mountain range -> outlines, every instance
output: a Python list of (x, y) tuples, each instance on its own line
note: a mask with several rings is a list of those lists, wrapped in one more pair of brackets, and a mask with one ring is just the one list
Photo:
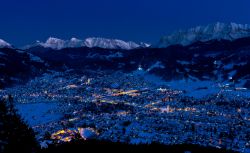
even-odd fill
[(57, 50), (60, 50), (66, 48), (77, 48), (82, 47), (95, 48), (114, 49), (119, 49), (130, 50), (138, 48), (145, 48), (150, 46), (150, 45), (146, 43), (142, 43), (138, 44), (134, 42), (130, 41), (128, 42), (121, 40), (117, 39), (97, 38), (88, 38), (84, 40), (81, 40), (76, 38), (72, 38), (69, 40), (64, 40), (52, 37), (49, 37), (46, 42), (42, 42), (38, 41), (36, 43), (29, 45), (25, 46), (24, 49), (28, 49), (34, 47), (41, 46), (39, 47), (49, 48)]
[[(45, 42), (38, 41), (33, 44), (27, 45), (21, 49), (27, 49), (38, 46), (46, 48), (51, 48), (57, 50), (68, 48), (76, 48), (83, 47), (94, 48), (115, 49), (119, 49), (130, 50), (138, 48), (149, 48), (147, 47), (156, 48), (165, 48), (172, 45), (181, 45), (186, 46), (196, 42), (204, 42), (212, 40), (230, 40), (230, 41), (250, 36), (250, 25), (245, 24), (245, 25), (241, 24), (231, 23), (223, 23), (217, 22), (217, 23), (206, 25), (208, 26), (199, 26), (185, 30), (180, 30), (173, 33), (167, 36), (162, 37), (159, 42), (152, 45), (147, 43), (137, 43), (130, 41), (127, 42), (122, 40), (116, 39), (111, 39), (94, 37), (83, 40), (75, 38), (71, 38), (70, 40), (64, 40), (57, 38), (52, 37), (48, 38)], [(10, 48), (14, 46), (4, 40), (0, 39), (0, 47), (3, 48), (3, 47)]]
[(224, 83), (233, 82), (239, 86), (250, 88), (250, 27), (247, 25), (243, 25), (232, 23), (227, 24), (223, 23), (216, 23), (205, 26), (200, 26), (183, 31), (175, 32), (168, 36), (162, 38), (157, 44), (151, 45), (144, 43), (137, 44), (133, 42), (126, 42), (121, 40), (100, 38), (88, 38), (84, 40), (73, 38), (69, 40), (63, 40), (56, 38), (50, 38), (45, 42), (37, 42), (27, 46), (23, 49), (17, 49), (7, 42), (0, 40), (0, 88), (16, 83), (21, 83), (26, 81), (33, 77), (52, 70), (63, 71), (70, 69), (87, 70), (100, 70), (123, 71), (129, 73), (136, 71), (140, 71), (144, 74), (153, 74), (160, 77), (165, 80), (183, 80), (202, 81), (206, 80)]

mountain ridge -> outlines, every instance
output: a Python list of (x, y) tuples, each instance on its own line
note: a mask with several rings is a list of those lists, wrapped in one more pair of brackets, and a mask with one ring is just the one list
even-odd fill
[(146, 43), (142, 43), (142, 42), (138, 44), (134, 42), (130, 41), (125, 41), (117, 39), (111, 39), (96, 37), (90, 37), (83, 40), (75, 38), (74, 37), (69, 40), (64, 40), (57, 38), (53, 37), (49, 37), (46, 41), (47, 42), (42, 42), (38, 41), (35, 43), (34, 44), (25, 46), (24, 49), (28, 49), (33, 47), (40, 46), (45, 48), (49, 48), (57, 50), (60, 50), (66, 48), (75, 48), (82, 47), (95, 48), (114, 49), (119, 49), (130, 50), (138, 48), (145, 48), (150, 46), (150, 45)]
[(212, 40), (222, 40), (222, 39), (226, 40), (230, 40), (230, 41), (246, 37), (250, 37), (250, 25), (245, 24), (245, 25), (241, 24), (231, 23), (226, 23), (216, 22), (218, 23), (211, 24), (204, 26), (199, 26), (185, 30), (180, 30), (173, 33), (167, 36), (162, 37), (159, 42), (159, 43), (155, 45), (155, 47), (160, 48), (164, 48), (173, 45), (181, 45), (186, 46), (199, 41), (204, 42)]

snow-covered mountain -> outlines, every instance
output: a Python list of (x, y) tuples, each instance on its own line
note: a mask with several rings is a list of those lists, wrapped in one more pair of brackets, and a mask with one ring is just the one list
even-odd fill
[(45, 43), (42, 42), (38, 44), (40, 44), (40, 45), (46, 48), (59, 49), (61, 49), (67, 47), (66, 41), (56, 38), (50, 37), (50, 39), (49, 37)]
[(5, 41), (1, 39), (0, 40), (0, 48), (12, 48), (12, 45)]
[(182, 30), (175, 32), (172, 34), (168, 36), (162, 37), (160, 41), (156, 46), (162, 48), (167, 47), (171, 45), (181, 45), (186, 46), (198, 41), (205, 42), (211, 40), (223, 40), (221, 39), (228, 40), (233, 40), (246, 37), (250, 37), (250, 25), (245, 24), (245, 25), (233, 23), (227, 23), (229, 24), (223, 23), (218, 22), (214, 24), (210, 24), (206, 26), (197, 26), (197, 27), (186, 30)]
[(135, 43), (130, 41), (128, 42), (127, 42), (120, 40), (114, 39), (98, 38), (87, 38), (84, 43), (87, 47), (91, 48), (95, 47), (111, 49), (124, 49), (128, 50), (138, 48), (141, 46)]
[(97, 38), (88, 38), (84, 40), (81, 40), (76, 38), (72, 38), (69, 40), (64, 40), (56, 38), (51, 37), (49, 38), (48, 38), (46, 42), (39, 42), (39, 41), (32, 45), (29, 45), (25, 47), (26, 49), (29, 48), (37, 46), (41, 46), (47, 48), (51, 48), (57, 50), (59, 50), (65, 48), (69, 48), (86, 47), (93, 48), (95, 47), (107, 49), (120, 49), (129, 50), (137, 48), (145, 48), (150, 46), (149, 44), (143, 43), (138, 44), (132, 41), (126, 42), (122, 40), (115, 39)]

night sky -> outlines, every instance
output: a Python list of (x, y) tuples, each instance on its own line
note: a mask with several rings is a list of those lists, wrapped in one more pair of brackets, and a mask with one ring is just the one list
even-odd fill
[(88, 37), (98, 37), (115, 38), (139, 42), (141, 41), (153, 43), (157, 42), (161, 36), (168, 34), (175, 30), (188, 28), (199, 25), (204, 25), (217, 22), (233, 22), (245, 24), (250, 23), (250, 13), (249, 9), (250, 5), (250, 0), (0, 0), (0, 13), (1, 17), (0, 24), (0, 37), (16, 46), (20, 46), (34, 42), (37, 40), (45, 41), (50, 36), (66, 39), (73, 37), (81, 39)]

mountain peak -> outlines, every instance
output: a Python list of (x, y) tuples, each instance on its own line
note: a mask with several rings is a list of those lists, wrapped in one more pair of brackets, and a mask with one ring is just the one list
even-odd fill
[(156, 46), (161, 47), (167, 47), (171, 45), (181, 45), (186, 46), (198, 41), (205, 42), (211, 40), (222, 40), (220, 39), (228, 40), (232, 41), (233, 40), (250, 36), (250, 26), (246, 24), (245, 25), (241, 24), (231, 23), (225, 23), (217, 22), (217, 23), (206, 25), (208, 26), (198, 26), (194, 28), (191, 28), (187, 30), (180, 30), (168, 36), (162, 37), (158, 45)]
[(64, 40), (53, 37), (49, 37), (45, 43), (40, 43), (43, 47), (55, 49), (61, 49), (65, 47), (65, 41)]
[(0, 39), (0, 48), (12, 48), (12, 45), (2, 39)]

